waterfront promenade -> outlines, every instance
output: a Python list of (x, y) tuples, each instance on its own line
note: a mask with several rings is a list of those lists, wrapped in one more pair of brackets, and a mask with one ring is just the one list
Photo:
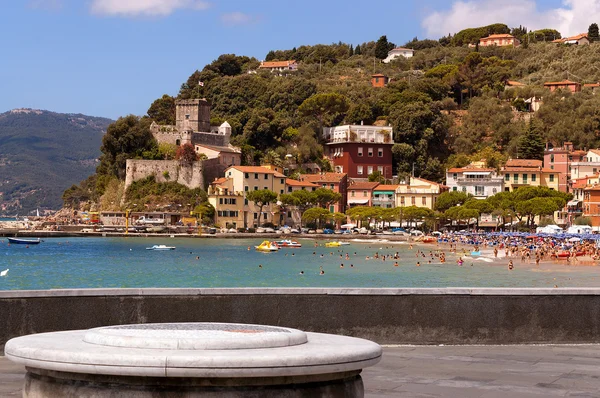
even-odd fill
[[(600, 345), (520, 345), (516, 346), (385, 346), (382, 361), (374, 367), (365, 369), (362, 374), (367, 398), (399, 397), (412, 398), (460, 397), (471, 398), (502, 398), (569, 397), (597, 397), (600, 387)], [(24, 380), (25, 370), (22, 366), (14, 364), (0, 355), (0, 397), (20, 397)]]

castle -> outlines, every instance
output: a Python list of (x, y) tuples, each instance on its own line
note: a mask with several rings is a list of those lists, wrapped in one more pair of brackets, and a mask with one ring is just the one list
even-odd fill
[(231, 134), (231, 126), (226, 122), (219, 126), (210, 126), (210, 105), (206, 99), (176, 100), (176, 125), (159, 125), (154, 121), (149, 129), (158, 143), (167, 143), (179, 146), (184, 144), (200, 145), (205, 144), (205, 145), (228, 148)]
[(189, 144), (193, 145), (196, 153), (207, 155), (204, 159), (185, 165), (176, 160), (147, 160), (129, 159), (126, 163), (126, 188), (135, 181), (154, 175), (158, 182), (175, 181), (190, 188), (202, 187), (206, 189), (207, 183), (222, 175), (225, 169), (231, 166), (239, 166), (241, 162), (241, 150), (230, 144), (231, 126), (226, 122), (219, 126), (210, 126), (210, 105), (206, 99), (176, 100), (176, 125), (160, 125), (153, 121), (149, 129), (159, 144), (166, 143), (178, 146)]

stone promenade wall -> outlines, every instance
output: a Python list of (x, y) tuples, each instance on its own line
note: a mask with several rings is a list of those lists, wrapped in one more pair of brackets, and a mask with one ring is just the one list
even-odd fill
[(110, 289), (27, 291), (0, 291), (0, 349), (12, 337), (33, 333), (92, 328), (106, 325), (159, 322), (235, 322), (285, 326), (305, 330), (349, 335), (371, 339), (382, 344), (510, 344), (533, 343), (600, 343), (600, 289), (354, 289), (249, 288), (245, 289)]

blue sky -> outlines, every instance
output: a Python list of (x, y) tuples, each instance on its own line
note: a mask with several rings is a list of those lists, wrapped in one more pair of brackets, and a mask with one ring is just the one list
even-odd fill
[(270, 49), (286, 49), (305, 44), (329, 43), (341, 41), (354, 44), (377, 39), (384, 34), (396, 44), (402, 44), (415, 36), (436, 38), (443, 34), (486, 23), (503, 22), (513, 25), (526, 24), (529, 28), (555, 27), (565, 34), (572, 34), (587, 30), (589, 22), (600, 22), (600, 0), (533, 0), (504, 0), (505, 10), (499, 12), (493, 8), (498, 2), (494, 0), (460, 0), (382, 1), (376, 2), (307, 0), (295, 2), (268, 0), (16, 0), (3, 2), (0, 29), (3, 56), (0, 65), (0, 113), (20, 106), (116, 118), (130, 113), (142, 115), (154, 99), (166, 93), (174, 95), (190, 74), (224, 53), (253, 56), (261, 60)]

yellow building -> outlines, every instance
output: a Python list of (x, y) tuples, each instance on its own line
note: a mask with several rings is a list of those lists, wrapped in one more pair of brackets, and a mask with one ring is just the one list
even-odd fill
[(509, 159), (506, 163), (501, 172), (504, 176), (504, 190), (511, 192), (523, 186), (540, 186), (547, 187), (554, 190), (559, 190), (559, 177), (557, 171), (543, 168), (541, 160), (523, 159)]
[[(215, 222), (217, 226), (235, 228), (258, 226), (260, 208), (246, 199), (246, 192), (266, 189), (275, 192), (278, 196), (286, 192), (285, 176), (278, 172), (264, 167), (252, 166), (233, 166), (225, 169), (225, 177), (217, 180), (210, 184), (208, 195), (209, 201), (216, 209)], [(279, 207), (275, 202), (263, 207), (260, 219), (261, 224), (269, 222), (279, 226), (283, 218), (279, 211)]]
[(408, 184), (401, 184), (396, 187), (396, 207), (402, 207), (415, 206), (433, 209), (437, 201), (437, 199), (441, 193), (448, 191), (447, 187), (441, 184), (426, 180), (421, 178), (411, 177)]

